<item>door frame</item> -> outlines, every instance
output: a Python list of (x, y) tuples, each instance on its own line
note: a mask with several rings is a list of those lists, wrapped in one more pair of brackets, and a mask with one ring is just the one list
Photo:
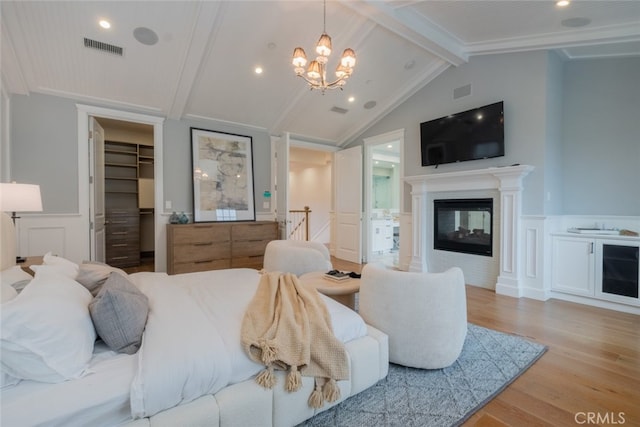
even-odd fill
[(372, 246), (373, 236), (371, 199), (372, 201), (373, 164), (372, 159), (373, 147), (395, 141), (399, 141), (399, 155), (400, 159), (399, 168), (399, 213), (403, 213), (404, 207), (404, 152), (405, 132), (403, 128), (397, 130), (374, 136), (364, 139), (364, 201), (365, 231), (363, 234), (364, 255), (366, 263), (372, 259)]
[(154, 145), (154, 194), (155, 198), (154, 209), (154, 231), (155, 271), (166, 271), (166, 221), (161, 217), (164, 212), (163, 171), (163, 128), (164, 118), (137, 113), (128, 112), (76, 103), (77, 112), (78, 140), (78, 189), (79, 211), (83, 228), (87, 233), (87, 245), (90, 245), (90, 206), (89, 193), (90, 189), (89, 178), (89, 162), (93, 160), (89, 154), (89, 117), (92, 116), (153, 125)]

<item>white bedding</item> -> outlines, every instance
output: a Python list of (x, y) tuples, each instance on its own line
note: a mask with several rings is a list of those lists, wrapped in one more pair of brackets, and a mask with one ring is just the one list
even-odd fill
[(2, 409), (0, 417), (0, 426), (32, 426), (45, 424), (49, 426), (113, 426), (131, 419), (129, 396), (130, 385), (134, 375), (136, 366), (135, 355), (119, 354), (109, 350), (103, 343), (99, 342), (95, 346), (93, 358), (90, 363), (90, 374), (75, 380), (52, 384), (25, 380), (14, 386), (2, 389)]
[[(265, 367), (250, 360), (240, 345), (240, 331), (244, 313), (257, 288), (260, 278), (259, 271), (251, 269), (230, 269), (170, 276), (159, 273), (136, 273), (129, 277), (150, 300), (150, 311), (141, 349), (138, 353), (139, 368), (131, 388), (131, 405), (134, 418), (150, 416), (162, 410), (191, 401), (205, 394), (213, 394), (227, 385), (244, 381), (261, 371)], [(367, 329), (363, 320), (354, 312), (329, 298), (325, 298), (336, 336), (344, 342), (366, 335)], [(162, 316), (155, 315), (156, 310), (162, 312)]]
[[(2, 425), (35, 425), (43, 423), (62, 426), (85, 425), (97, 426), (119, 424), (138, 417), (149, 416), (158, 412), (198, 398), (202, 394), (214, 393), (224, 387), (248, 379), (264, 368), (247, 358), (240, 344), (240, 330), (245, 309), (256, 291), (260, 276), (255, 269), (230, 269), (169, 276), (164, 273), (138, 273), (129, 275), (129, 279), (150, 299), (150, 310), (141, 350), (135, 355), (117, 354), (97, 346), (90, 365), (92, 373), (76, 380), (53, 384), (25, 381), (2, 390), (2, 414), (0, 420)], [(346, 342), (367, 335), (367, 328), (361, 317), (346, 307), (329, 298), (323, 297), (330, 313), (335, 334), (341, 341)]]

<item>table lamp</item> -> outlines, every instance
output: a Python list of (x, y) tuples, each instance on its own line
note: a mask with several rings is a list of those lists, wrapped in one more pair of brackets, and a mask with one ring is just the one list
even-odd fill
[[(12, 213), (12, 219), (15, 228), (16, 219), (20, 218), (15, 212), (37, 212), (42, 211), (42, 202), (39, 185), (27, 184), (21, 184), (13, 182), (11, 183), (0, 183), (0, 211)], [(24, 262), (26, 258), (17, 256), (16, 263)]]

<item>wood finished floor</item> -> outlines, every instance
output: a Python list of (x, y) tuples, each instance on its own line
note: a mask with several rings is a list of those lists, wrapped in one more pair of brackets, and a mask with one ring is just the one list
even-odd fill
[[(605, 426), (609, 425), (640, 426), (640, 316), (556, 300), (538, 301), (525, 298), (519, 299), (498, 295), (494, 291), (467, 285), (468, 321), (477, 325), (523, 337), (548, 346), (548, 351), (534, 365), (496, 397), (471, 417), (463, 426)], [(341, 270), (361, 272), (360, 265), (333, 259), (334, 267)], [(593, 422), (588, 422), (589, 415)]]
[[(593, 426), (597, 425), (640, 426), (640, 316), (556, 300), (538, 301), (524, 298), (518, 299), (497, 295), (494, 291), (467, 285), (468, 321), (477, 325), (523, 337), (548, 346), (548, 351), (528, 370), (462, 425), (467, 426)], [(362, 265), (331, 258), (334, 266), (338, 270), (361, 272)], [(588, 422), (588, 415), (595, 422)]]

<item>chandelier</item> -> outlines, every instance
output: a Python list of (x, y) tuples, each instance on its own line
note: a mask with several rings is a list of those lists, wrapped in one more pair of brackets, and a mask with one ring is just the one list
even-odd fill
[(309, 85), (311, 90), (321, 90), (323, 94), (328, 89), (342, 88), (346, 83), (346, 81), (351, 75), (356, 62), (356, 56), (354, 51), (350, 48), (345, 49), (343, 53), (339, 64), (335, 72), (336, 80), (329, 82), (326, 75), (326, 68), (329, 56), (332, 50), (332, 45), (330, 36), (326, 32), (326, 0), (324, 2), (324, 11), (323, 32), (316, 46), (316, 52), (318, 55), (315, 60), (311, 61), (305, 75), (305, 66), (307, 63), (307, 58), (304, 49), (298, 46), (294, 50), (292, 64), (293, 64), (296, 75), (304, 79)]

